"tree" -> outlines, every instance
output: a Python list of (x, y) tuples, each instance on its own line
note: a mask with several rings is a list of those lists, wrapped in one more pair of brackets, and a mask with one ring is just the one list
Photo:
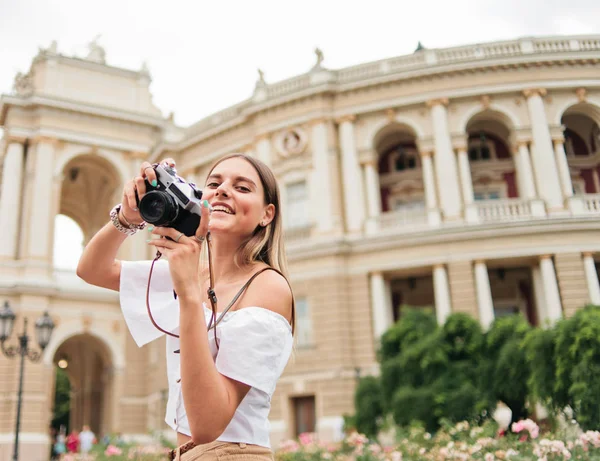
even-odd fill
[(53, 416), (51, 424), (52, 427), (58, 429), (63, 425), (68, 431), (70, 412), (70, 394), (71, 388), (69, 379), (66, 371), (56, 366), (56, 381), (54, 401)]
[(502, 400), (512, 411), (511, 423), (527, 417), (528, 412), (526, 406), (528, 391), (527, 385), (529, 378), (529, 371), (525, 355), (524, 340), (531, 328), (523, 316), (521, 314), (496, 319), (485, 337), (485, 349), (488, 360), (483, 371), (484, 385), (483, 389), (489, 389), (488, 398), (494, 401)]
[(367, 376), (360, 379), (355, 395), (355, 405), (356, 413), (354, 420), (358, 432), (362, 433), (371, 438), (377, 435), (379, 428), (381, 419), (384, 413), (382, 398), (381, 388), (379, 380), (375, 377), (371, 376)]
[(600, 394), (598, 390), (600, 386), (600, 306), (586, 306), (569, 319), (563, 320), (556, 325), (555, 370), (555, 381), (553, 397), (556, 406), (560, 408), (570, 406), (574, 412), (575, 417), (583, 429), (597, 429), (600, 425)]

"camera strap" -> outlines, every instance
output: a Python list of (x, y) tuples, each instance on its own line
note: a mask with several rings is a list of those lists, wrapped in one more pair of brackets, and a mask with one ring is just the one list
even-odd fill
[[(225, 315), (237, 301), (256, 277), (267, 270), (272, 270), (282, 275), (289, 284), (286, 277), (278, 270), (272, 267), (266, 267), (253, 274), (245, 284), (240, 289), (226, 308), (221, 312), (217, 319), (217, 298), (214, 289), (214, 276), (212, 266), (210, 232), (206, 238), (208, 254), (209, 270), (209, 287), (207, 291), (208, 298), (211, 305), (211, 317), (206, 331), (213, 329), (214, 333), (215, 343), (218, 350), (219, 346), (216, 334), (216, 327), (221, 321)], [(146, 292), (146, 305), (148, 314), (152, 324), (156, 329), (169, 336), (179, 338), (179, 336), (160, 327), (156, 322), (152, 314), (150, 306), (150, 287), (154, 264), (159, 260), (162, 254), (159, 250), (151, 263)], [(292, 332), (294, 328), (293, 321), (295, 317), (295, 303), (292, 295)], [(177, 297), (175, 291), (173, 296)], [(175, 353), (180, 353), (178, 349)]]

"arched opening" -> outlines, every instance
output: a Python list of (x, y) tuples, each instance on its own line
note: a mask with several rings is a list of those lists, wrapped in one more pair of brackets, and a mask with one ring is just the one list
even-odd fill
[(53, 264), (56, 269), (67, 270), (75, 270), (83, 249), (84, 243), (84, 235), (80, 225), (67, 215), (58, 214), (55, 219), (54, 244), (53, 257), (54, 261)]
[(115, 167), (105, 159), (96, 155), (88, 154), (75, 157), (68, 162), (63, 169), (63, 177), (60, 202), (59, 213), (68, 216), (79, 225), (83, 233), (85, 244), (106, 222), (109, 211), (120, 198), (121, 192), (120, 188), (121, 178)]
[(109, 349), (101, 340), (89, 334), (80, 334), (69, 338), (60, 345), (54, 354), (53, 361), (55, 369), (55, 377), (52, 424), (54, 429), (66, 431), (76, 430), (81, 431), (83, 425), (89, 425), (92, 431), (98, 436), (110, 431), (112, 372), (113, 366)]
[(561, 119), (564, 129), (564, 146), (573, 186), (574, 194), (600, 193), (600, 108), (589, 103), (581, 103), (570, 107), (564, 113)]
[(514, 198), (518, 196), (518, 191), (516, 181), (515, 165), (510, 152), (510, 137), (512, 128), (509, 119), (502, 113), (490, 110), (486, 110), (475, 115), (470, 119), (466, 126), (467, 136), (467, 150), (473, 183), (474, 200), (493, 200), (505, 198)]
[(425, 200), (420, 157), (416, 142), (416, 134), (412, 128), (404, 124), (394, 123), (383, 128), (376, 136), (374, 141), (375, 149), (378, 155), (378, 169), (382, 208), (382, 212), (405, 211), (415, 211), (425, 213)]

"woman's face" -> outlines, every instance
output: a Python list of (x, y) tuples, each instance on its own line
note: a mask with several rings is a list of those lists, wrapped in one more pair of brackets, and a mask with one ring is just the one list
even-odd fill
[(258, 174), (252, 165), (242, 158), (235, 157), (223, 161), (215, 167), (206, 181), (202, 196), (214, 207), (210, 218), (209, 227), (210, 232), (214, 235), (224, 232), (238, 235), (242, 238), (251, 235), (260, 223), (268, 224), (273, 217), (274, 205), (264, 205), (264, 190)]

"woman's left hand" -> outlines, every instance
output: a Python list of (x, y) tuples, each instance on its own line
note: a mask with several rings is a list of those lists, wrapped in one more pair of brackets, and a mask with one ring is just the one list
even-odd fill
[(153, 246), (167, 257), (174, 288), (179, 297), (194, 296), (199, 292), (199, 257), (202, 246), (205, 242), (210, 217), (210, 213), (204, 201), (202, 207), (200, 224), (198, 227), (194, 236), (188, 237), (176, 229), (165, 227), (153, 227), (150, 233), (161, 237), (160, 238), (148, 240), (148, 244)]

